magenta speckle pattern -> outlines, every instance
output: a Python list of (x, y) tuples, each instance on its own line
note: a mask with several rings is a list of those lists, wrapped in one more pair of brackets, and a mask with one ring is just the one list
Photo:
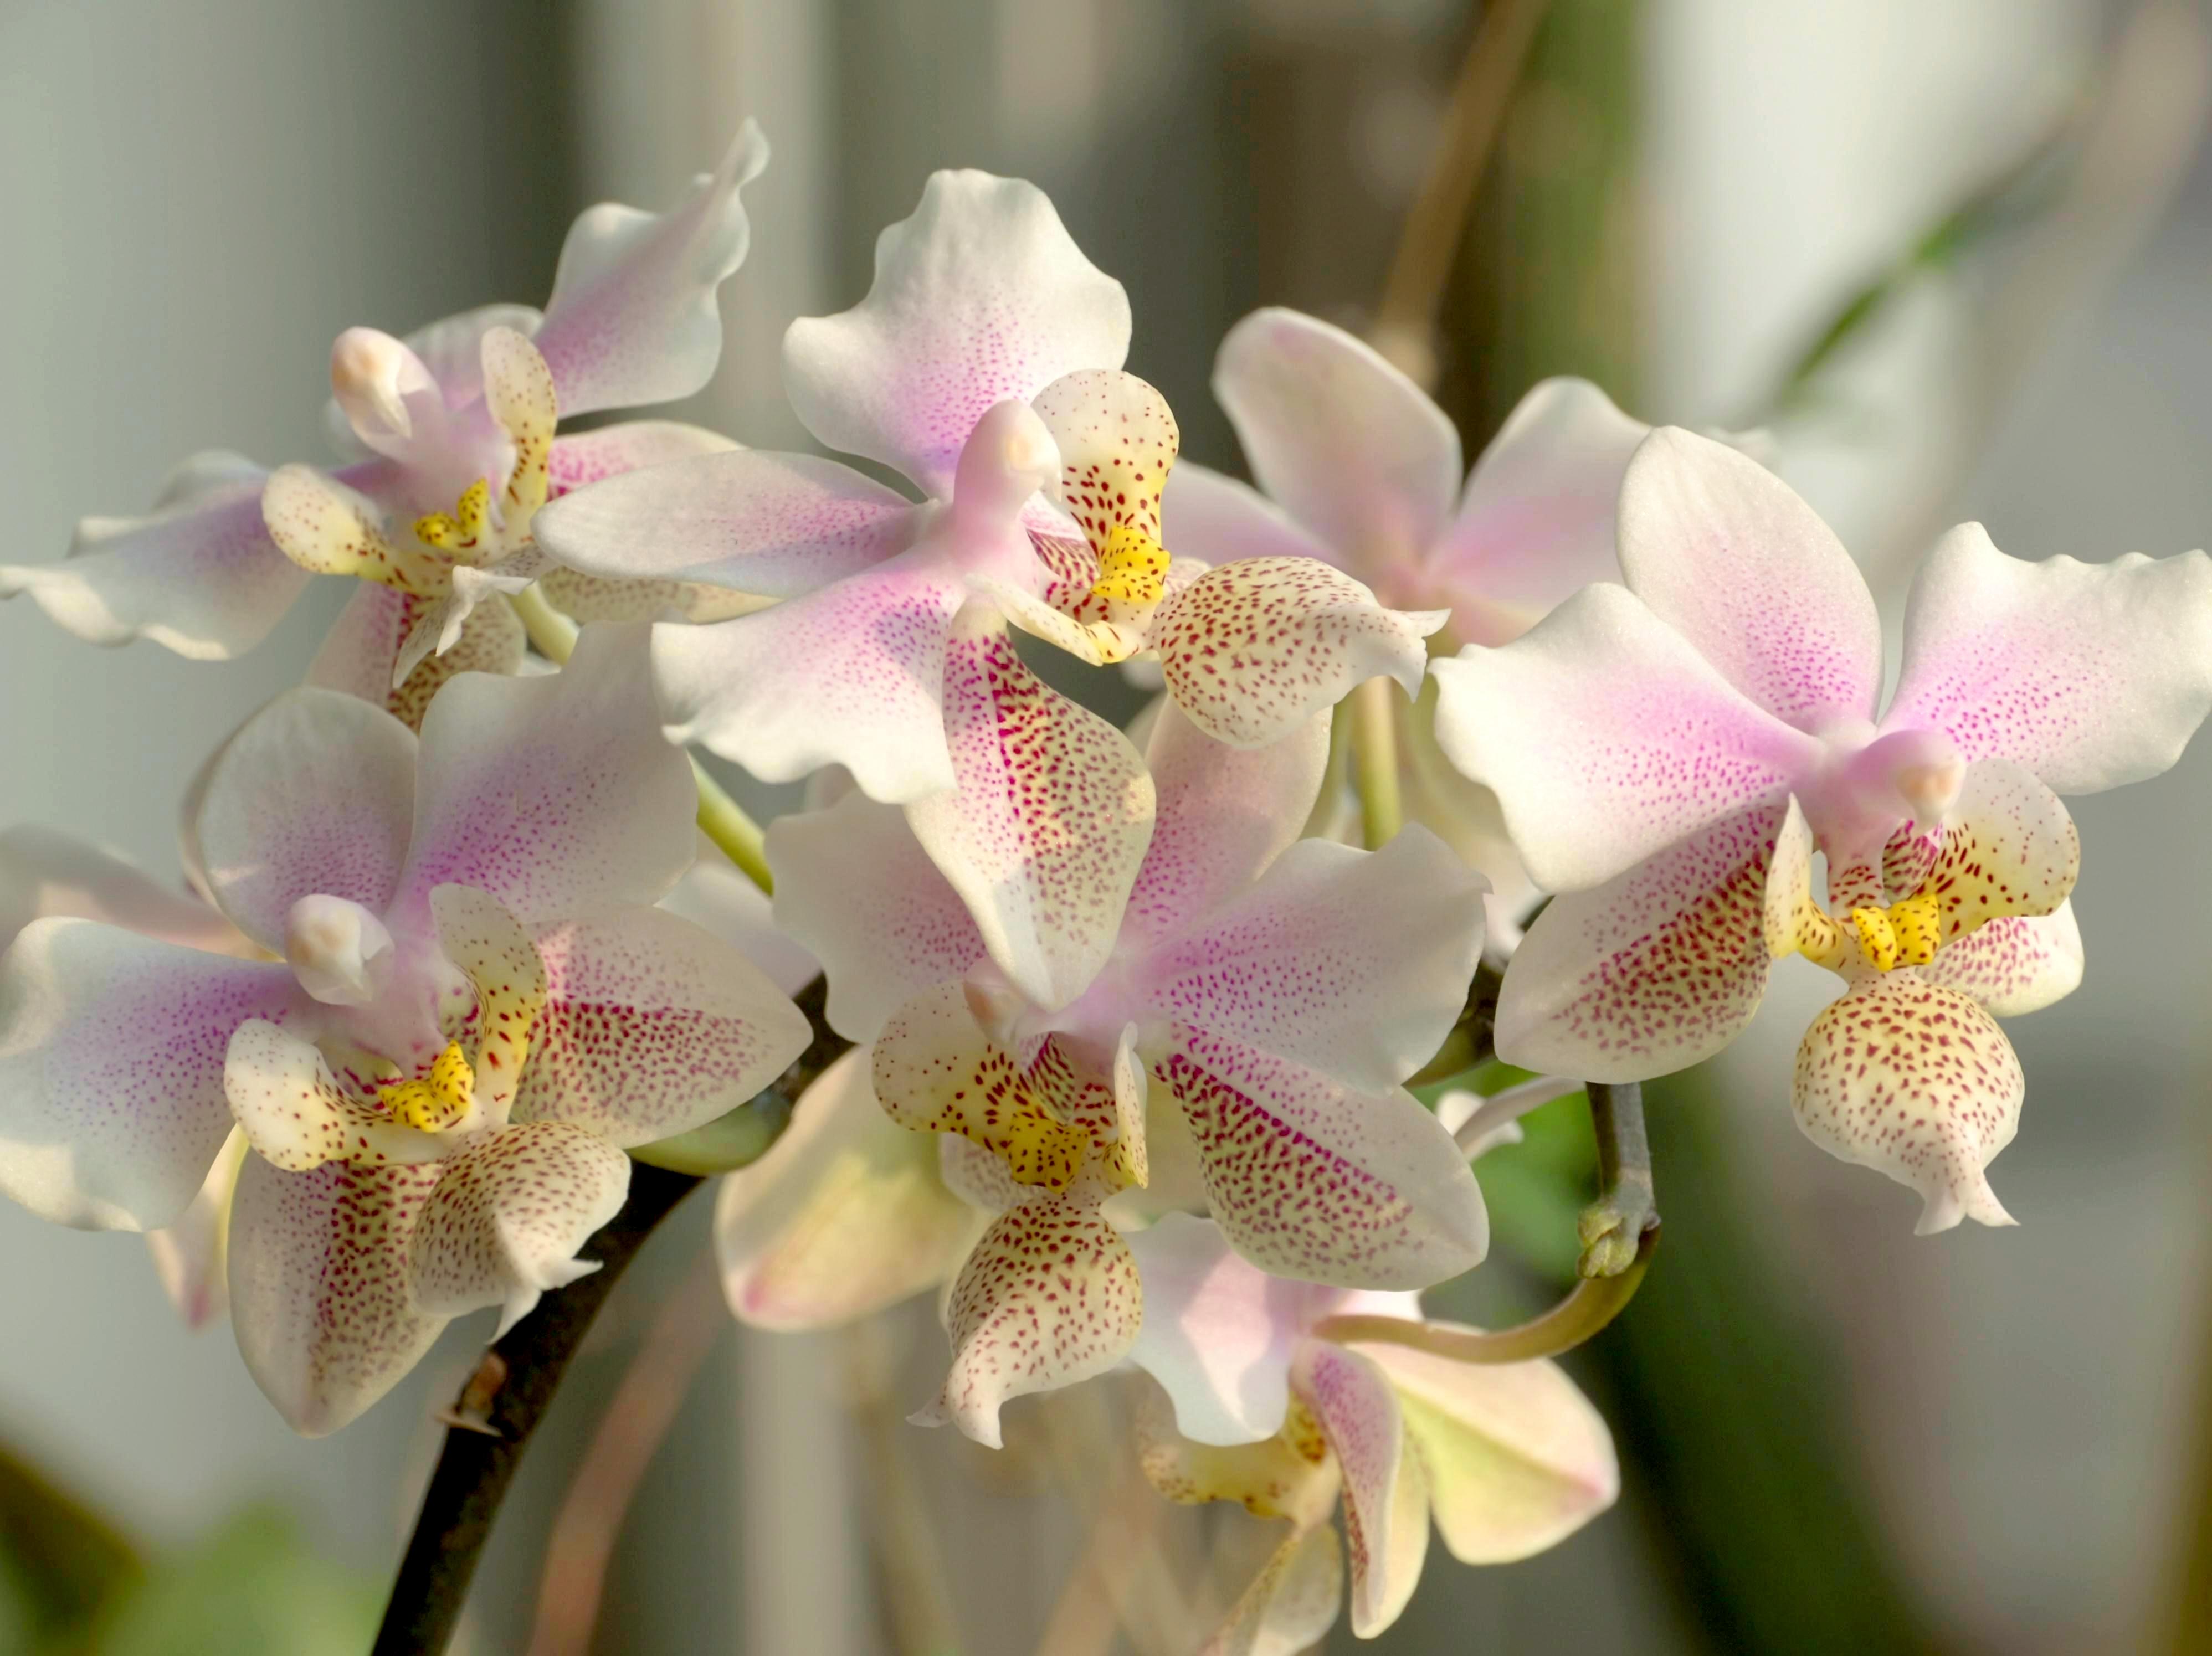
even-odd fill
[(501, 1301), (533, 1303), (538, 1292), (579, 1275), (571, 1264), (578, 1247), (616, 1214), (627, 1193), (629, 1159), (595, 1134), (568, 1123), (546, 1121), (511, 1125), (441, 1165), (442, 1173), (410, 1237), (408, 1256), (416, 1302), (427, 1312), (448, 1317)]
[(1413, 1513), (1401, 1513), (1396, 1495), (1408, 1452), (1398, 1398), (1386, 1377), (1371, 1360), (1319, 1339), (1302, 1345), (1292, 1372), (1292, 1385), (1316, 1416), (1342, 1471), (1346, 1541), (1350, 1556), (1354, 1629), (1372, 1632), (1385, 1614), (1385, 1598), (1411, 1587), (1411, 1582), (1391, 1580), (1390, 1564), (1401, 1559), (1407, 1541), (1393, 1532), (1401, 1518), (1416, 1518), (1425, 1532), (1429, 1516), (1425, 1503)]
[(2082, 966), (2079, 933), (2067, 915), (2043, 917), (2008, 916), (1991, 920), (1970, 935), (1944, 944), (1930, 964), (1918, 970), (1928, 981), (1967, 995), (1998, 1017), (2021, 1015), (2051, 1003), (2078, 984)]

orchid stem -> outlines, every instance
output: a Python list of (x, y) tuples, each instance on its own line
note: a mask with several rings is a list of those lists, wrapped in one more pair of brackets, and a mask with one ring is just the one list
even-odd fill
[[(764, 832), (759, 825), (693, 756), (690, 761), (698, 797), (696, 824), (736, 867), (764, 892), (772, 892), (772, 880), (764, 856)], [(508, 600), (522, 621), (532, 646), (557, 665), (566, 665), (580, 630), (575, 622), (555, 609), (535, 584)]]
[(1601, 1195), (1582, 1215), (1577, 1228), (1583, 1248), (1577, 1271), (1583, 1279), (1613, 1278), (1638, 1267), (1649, 1255), (1642, 1239), (1659, 1228), (1652, 1168), (1638, 1083), (1612, 1084), (1592, 1083), (1586, 1088), (1596, 1142)]
[[(583, 1245), (577, 1256), (600, 1269), (544, 1296), (539, 1306), (490, 1349), (456, 1407), (467, 1423), (449, 1429), (392, 1588), (371, 1656), (441, 1656), (453, 1636), (477, 1564), (523, 1452), (550, 1405), (562, 1374), (621, 1275), (659, 1224), (703, 1179), (636, 1162), (624, 1205), (611, 1222)], [(826, 988), (818, 976), (795, 998), (815, 1036), (805, 1052), (753, 1101), (785, 1108), (852, 1045), (826, 1026)]]
[(1364, 842), (1369, 850), (1379, 849), (1395, 837), (1403, 824), (1403, 810), (1397, 746), (1397, 713), (1395, 681), (1378, 676), (1358, 686), (1352, 693), (1352, 743)]

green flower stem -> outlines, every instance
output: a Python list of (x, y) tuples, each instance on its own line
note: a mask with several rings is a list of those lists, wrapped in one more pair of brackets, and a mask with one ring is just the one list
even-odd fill
[(1394, 680), (1380, 676), (1358, 686), (1352, 693), (1352, 746), (1364, 842), (1368, 849), (1379, 849), (1396, 835), (1404, 822), (1397, 741), (1397, 690)]
[[(697, 823), (702, 831), (763, 892), (772, 891), (772, 880), (765, 860), (763, 830), (693, 756), (690, 761), (698, 795)], [(522, 621), (532, 646), (556, 665), (566, 665), (579, 633), (578, 623), (553, 608), (536, 585), (509, 599)]]
[(1644, 1124), (1639, 1083), (1610, 1085), (1593, 1083), (1587, 1089), (1598, 1155), (1601, 1196), (1581, 1216), (1578, 1229), (1583, 1249), (1577, 1271), (1583, 1279), (1614, 1277), (1637, 1268), (1649, 1257), (1641, 1240), (1658, 1228), (1651, 1159)]
[(1478, 964), (1463, 1010), (1433, 1058), (1405, 1082), (1408, 1088), (1419, 1088), (1456, 1077), (1492, 1059), (1495, 1016), (1502, 982), (1502, 970), (1486, 959)]

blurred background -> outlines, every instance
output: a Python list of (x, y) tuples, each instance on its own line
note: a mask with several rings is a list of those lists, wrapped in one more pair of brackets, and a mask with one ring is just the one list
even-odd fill
[[(1194, 459), (1239, 467), (1206, 379), (1225, 327), (1261, 302), (1365, 326), (1480, 14), (1462, 0), (210, 0), (0, 1), (0, 487), (10, 561), (58, 556), (77, 516), (138, 512), (185, 454), (222, 445), (267, 462), (318, 458), (327, 342), (350, 323), (398, 331), (489, 299), (541, 301), (569, 217), (594, 199), (664, 206), (751, 113), (773, 141), (718, 382), (684, 413), (756, 446), (801, 445), (775, 370), (782, 327), (863, 294), (873, 240), (943, 165), (1031, 177), (1135, 305), (1133, 368), (1168, 392)], [(2078, 803), (2088, 978), (2073, 998), (2010, 1028), (2031, 1079), (2021, 1136), (1991, 1171), (2020, 1228), (1912, 1238), (1916, 1198), (1802, 1141), (1787, 1110), (1790, 1052), (1829, 980), (1794, 961), (1755, 1029), (1717, 1065), (1650, 1089), (1666, 1247), (1630, 1313), (1571, 1364), (1613, 1420), (1626, 1465), (1620, 1508), (1530, 1564), (1472, 1571), (1434, 1550), (1420, 1596), (1377, 1651), (2087, 1653), (2212, 1650), (2212, 1270), (2206, 1021), (2212, 749), (2154, 784)], [(1771, 431), (1776, 461), (1857, 551), (1893, 618), (1911, 567), (1942, 526), (1976, 517), (2015, 555), (2179, 552), (2212, 525), (2212, 171), (2203, 146), (2212, 54), (2204, 12), (2181, 0), (1500, 0), (1536, 23), (1428, 341), (1438, 392), (1474, 452), (1535, 379), (1583, 373), (1644, 418)], [(856, 1335), (769, 1338), (730, 1328), (697, 1271), (708, 1204), (695, 1198), (620, 1290), (526, 1467), (479, 1579), (470, 1636), (477, 1653), (1168, 1653), (1195, 1645), (1206, 1584), (1180, 1628), (1149, 1570), (1195, 1537), (1234, 1562), (1270, 1538), (1241, 1513), (1158, 1516), (1131, 1501), (1093, 1403), (1017, 1408), (1005, 1455), (897, 1426), (943, 1352), (926, 1307)], [(361, 1648), (453, 1394), (490, 1324), (466, 1322), (389, 1401), (329, 1441), (295, 1441), (252, 1387), (225, 1331), (183, 1331), (134, 1238), (64, 1233), (0, 1207), (0, 1653), (83, 1647), (305, 1653)], [(258, 652), (222, 666), (75, 643), (25, 604), (0, 608), (0, 816), (71, 828), (173, 872), (174, 800), (216, 739), (303, 670), (343, 593), (325, 583)], [(1443, 1307), (1498, 1318), (1550, 1296), (1588, 1176), (1588, 1126), (1570, 1104), (1483, 1171), (1500, 1222), (1500, 1256)], [(625, 1379), (625, 1410), (672, 1411), (612, 1554), (603, 1604), (532, 1635), (546, 1537)]]

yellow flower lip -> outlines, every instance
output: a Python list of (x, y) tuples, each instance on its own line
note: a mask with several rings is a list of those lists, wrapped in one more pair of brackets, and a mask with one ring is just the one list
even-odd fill
[(444, 1131), (461, 1123), (469, 1115), (474, 1102), (474, 1077), (469, 1060), (457, 1041), (449, 1043), (433, 1062), (427, 1077), (406, 1079), (380, 1086), (376, 1092), (380, 1101), (396, 1120), (423, 1132)]

